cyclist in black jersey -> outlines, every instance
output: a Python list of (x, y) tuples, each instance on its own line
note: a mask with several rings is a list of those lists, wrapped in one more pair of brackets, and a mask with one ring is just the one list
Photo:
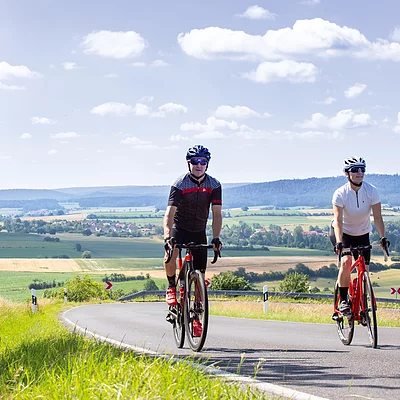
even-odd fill
[[(219, 238), (222, 226), (222, 186), (217, 180), (206, 173), (211, 156), (207, 148), (199, 144), (188, 149), (186, 157), (189, 172), (178, 178), (171, 188), (167, 207), (164, 218), (164, 238), (166, 251), (173, 248), (176, 243), (185, 244), (192, 242), (199, 244), (207, 244), (206, 228), (210, 207), (212, 211), (212, 230), (213, 236), (212, 243), (215, 250), (219, 250), (222, 246)], [(170, 262), (164, 264), (168, 282), (168, 287), (166, 295), (166, 301), (169, 306), (177, 304), (175, 280), (177, 251), (175, 248)], [(193, 250), (194, 268), (204, 273), (206, 269), (207, 259), (207, 249)]]

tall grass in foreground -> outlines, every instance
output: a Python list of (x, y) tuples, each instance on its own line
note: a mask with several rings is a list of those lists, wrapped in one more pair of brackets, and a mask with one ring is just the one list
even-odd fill
[(170, 359), (154, 358), (125, 351), (115, 347), (71, 333), (58, 321), (57, 316), (62, 310), (63, 304), (41, 302), (41, 309), (34, 315), (26, 305), (9, 303), (0, 298), (0, 398), (5, 399), (171, 399), (179, 398), (200, 399), (259, 399), (266, 398), (260, 393), (205, 375), (198, 371), (189, 367), (186, 363), (174, 362)]

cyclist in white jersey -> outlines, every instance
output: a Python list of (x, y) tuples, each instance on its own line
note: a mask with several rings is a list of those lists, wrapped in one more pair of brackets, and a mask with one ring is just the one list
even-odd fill
[[(343, 248), (347, 248), (351, 246), (366, 245), (370, 245), (369, 236), (371, 228), (370, 216), (372, 212), (376, 229), (381, 238), (380, 243), (383, 248), (386, 245), (385, 230), (381, 212), (381, 206), (380, 197), (375, 186), (363, 181), (366, 168), (366, 163), (364, 159), (360, 157), (353, 156), (344, 160), (343, 171), (348, 179), (347, 183), (339, 188), (334, 192), (332, 200), (334, 215), (333, 228), (336, 241), (335, 250), (336, 254), (341, 253)], [(351, 279), (351, 275), (352, 255), (350, 254), (344, 253), (338, 275), (338, 280), (340, 295), (339, 311), (344, 315), (351, 315), (351, 310), (348, 301), (348, 289)], [(368, 267), (370, 260), (370, 251), (364, 253), (367, 266)], [(353, 256), (357, 259), (357, 254), (354, 252)]]

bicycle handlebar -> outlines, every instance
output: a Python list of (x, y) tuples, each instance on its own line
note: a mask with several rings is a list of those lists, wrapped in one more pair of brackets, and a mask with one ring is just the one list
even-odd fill
[[(174, 248), (181, 249), (191, 249), (189, 250), (198, 249), (203, 249), (201, 248), (209, 249), (213, 249), (213, 245), (201, 244), (191, 243), (187, 243), (189, 244), (175, 244)], [(220, 250), (216, 251), (214, 251), (214, 257), (212, 262), (211, 260), (211, 264), (214, 264), (221, 255)], [(167, 251), (168, 256), (166, 261), (164, 262), (167, 263), (171, 260), (172, 256), (172, 250), (174, 249), (171, 249)]]
[[(344, 252), (351, 252), (358, 251), (359, 253), (363, 253), (364, 251), (378, 248), (382, 248), (380, 244), (374, 244), (372, 245), (366, 245), (352, 246), (345, 248), (342, 249), (341, 253), (339, 253), (339, 263), (340, 263), (343, 251)], [(389, 254), (388, 247), (387, 245), (383, 250), (384, 252), (384, 261), (386, 262), (388, 259)]]

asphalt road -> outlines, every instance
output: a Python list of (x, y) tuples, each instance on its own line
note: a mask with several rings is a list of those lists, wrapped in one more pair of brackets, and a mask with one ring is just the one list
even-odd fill
[[(378, 327), (378, 349), (372, 349), (369, 344), (366, 328), (356, 325), (353, 343), (349, 346), (344, 346), (339, 340), (335, 325), (264, 321), (210, 316), (208, 337), (203, 351), (196, 354), (221, 370), (255, 379), (270, 389), (276, 387), (269, 384), (301, 392), (292, 398), (311, 398), (303, 393), (327, 399), (400, 399), (400, 329)], [(183, 349), (177, 349), (173, 338), (172, 327), (165, 319), (167, 307), (164, 303), (117, 303), (76, 307), (65, 312), (62, 317), (65, 322), (101, 336), (161, 354), (174, 354), (185, 357), (195, 355), (186, 345)]]

